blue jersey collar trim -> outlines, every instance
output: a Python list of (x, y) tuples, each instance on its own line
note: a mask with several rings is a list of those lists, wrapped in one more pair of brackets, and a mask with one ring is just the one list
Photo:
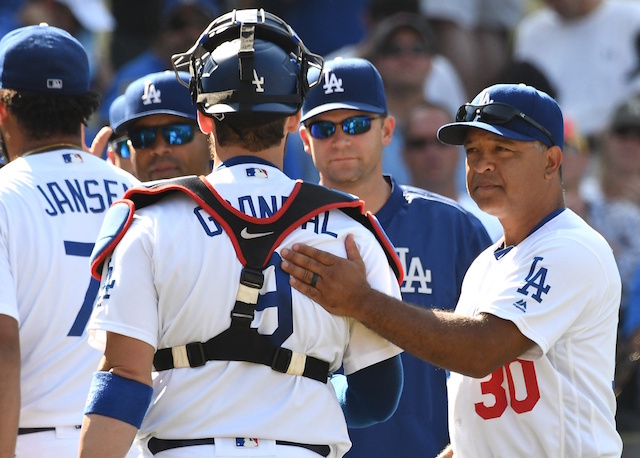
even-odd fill
[[(562, 208), (555, 210), (548, 215), (539, 222), (527, 236), (527, 238), (534, 233), (548, 222), (563, 212), (566, 208)], [(511, 245), (505, 248), (504, 242), (494, 251), (494, 255), (497, 260), (507, 254), (515, 246)]]

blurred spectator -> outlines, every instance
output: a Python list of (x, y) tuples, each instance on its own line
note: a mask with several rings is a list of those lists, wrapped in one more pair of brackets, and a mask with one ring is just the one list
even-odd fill
[(461, 191), (456, 182), (457, 172), (460, 166), (462, 152), (459, 147), (441, 143), (436, 136), (438, 129), (443, 125), (454, 121), (454, 117), (450, 113), (448, 109), (443, 106), (424, 101), (420, 105), (416, 106), (409, 115), (404, 135), (405, 139), (403, 157), (411, 176), (409, 183), (413, 186), (436, 193), (457, 201), (463, 208), (477, 217), (483, 224), (493, 242), (497, 241), (503, 234), (503, 230), (499, 220), (494, 216), (488, 214), (480, 209), (470, 197), (466, 191)]
[(20, 25), (34, 25), (44, 22), (67, 31), (77, 39), (83, 46), (89, 58), (90, 72), (92, 84), (92, 89), (101, 92), (105, 89), (111, 77), (111, 68), (101, 40), (102, 34), (111, 32), (116, 22), (109, 9), (103, 0), (24, 0), (19, 15)]
[(524, 0), (420, 0), (421, 11), (433, 28), (440, 46), (440, 52), (452, 62), (463, 82), (468, 95), (475, 94), (493, 82), (507, 62), (511, 54), (510, 41), (511, 34), (524, 12)]
[(21, 26), (19, 18), (19, 12), (25, 0), (3, 0), (0, 4), (0, 37), (4, 36), (8, 32)]
[(114, 99), (124, 92), (125, 88), (134, 80), (147, 74), (160, 71), (172, 69), (170, 59), (173, 54), (185, 51), (191, 47), (205, 27), (222, 12), (219, 0), (163, 0), (160, 12), (158, 31), (151, 41), (150, 48), (118, 69), (104, 95), (99, 113), (103, 125), (108, 122), (109, 109)]
[[(616, 392), (618, 398), (617, 424), (620, 432), (640, 432), (640, 265), (632, 280), (629, 297), (630, 297), (627, 309), (622, 317), (622, 324), (618, 346), (618, 354), (616, 370)], [(623, 442), (627, 436), (623, 434)]]
[(608, 124), (608, 128), (602, 135), (594, 173), (586, 177), (581, 186), (581, 193), (588, 206), (588, 222), (605, 237), (613, 249), (621, 276), (623, 288), (621, 311), (623, 318), (627, 307), (633, 277), (640, 263), (640, 239), (637, 232), (640, 227), (640, 207), (632, 199), (640, 177), (640, 100), (632, 99), (618, 106)]
[(297, 0), (271, 0), (267, 3), (256, 0), (236, 0), (231, 2), (234, 8), (264, 8), (287, 22), (302, 40), (310, 51), (318, 55), (326, 56), (341, 47), (358, 43), (364, 38), (366, 30), (365, 15), (369, 0), (315, 0), (311, 1)]
[(407, 183), (411, 180), (402, 156), (403, 139), (401, 134), (405, 127), (409, 113), (423, 98), (444, 104), (453, 114), (466, 99), (455, 70), (444, 57), (438, 55), (435, 38), (425, 22), (420, 16), (409, 13), (398, 13), (377, 24), (359, 54), (373, 63), (381, 75), (384, 83), (389, 111), (396, 118), (398, 134), (390, 145), (386, 147), (383, 157), (383, 171), (394, 176), (399, 183)]
[(515, 29), (513, 54), (516, 59), (531, 62), (543, 72), (557, 91), (557, 99), (564, 113), (574, 119), (585, 137), (590, 137), (604, 129), (615, 107), (626, 98), (634, 86), (633, 73), (639, 66), (636, 38), (640, 29), (640, 2), (615, 0), (543, 0), (547, 6), (527, 15)]
[(495, 83), (509, 83), (518, 84), (522, 83), (533, 87), (546, 93), (555, 99), (557, 95), (555, 88), (551, 84), (545, 74), (536, 66), (530, 62), (514, 59), (510, 59), (503, 68), (502, 71), (496, 79)]
[(600, 184), (601, 192), (610, 199), (627, 200), (640, 206), (640, 97), (629, 99), (618, 106), (613, 114), (610, 127), (601, 138), (602, 142), (600, 171), (601, 175)]
[(585, 138), (581, 135), (574, 120), (567, 116), (564, 120), (564, 142), (562, 166), (562, 178), (565, 196), (565, 205), (580, 216), (587, 222), (589, 222), (589, 210), (588, 205), (581, 193), (581, 184), (589, 169), (590, 157), (590, 153), (588, 143)]

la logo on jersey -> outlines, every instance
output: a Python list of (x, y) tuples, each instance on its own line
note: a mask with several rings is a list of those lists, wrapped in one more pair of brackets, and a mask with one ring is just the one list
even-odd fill
[(156, 88), (153, 82), (149, 81), (145, 83), (145, 87), (144, 92), (141, 98), (144, 105), (148, 105), (152, 104), (161, 103), (161, 91)]
[(236, 438), (236, 447), (241, 448), (256, 448), (259, 446), (257, 438)]
[(330, 69), (324, 73), (324, 81), (323, 88), (325, 94), (331, 94), (335, 92), (344, 92), (344, 89), (342, 85), (342, 79), (337, 77), (335, 73), (332, 73)]
[(549, 270), (544, 267), (537, 267), (539, 261), (543, 260), (543, 258), (535, 256), (533, 260), (531, 267), (527, 276), (524, 281), (526, 282), (522, 287), (517, 289), (517, 292), (529, 297), (529, 289), (533, 288), (533, 294), (530, 296), (540, 304), (542, 301), (542, 294), (547, 294), (550, 289), (550, 285), (545, 285), (546, 277)]

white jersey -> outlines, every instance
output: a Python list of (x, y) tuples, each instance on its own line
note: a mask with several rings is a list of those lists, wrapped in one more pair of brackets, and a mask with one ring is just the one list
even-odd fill
[(616, 404), (613, 389), (615, 347), (621, 288), (620, 278), (611, 249), (604, 239), (573, 212), (567, 209), (545, 223), (514, 248), (494, 252), (496, 245), (483, 252), (470, 267), (465, 277), (456, 313), (471, 316), (485, 312), (513, 322), (524, 335), (535, 343), (534, 347), (509, 364), (480, 380), (452, 372), (448, 381), (449, 399), (449, 430), (456, 457), (542, 456), (551, 457), (620, 457), (623, 444), (617, 432), (614, 419)]
[[(206, 341), (229, 328), (242, 268), (229, 237), (219, 224), (186, 195), (179, 194), (163, 198), (161, 203), (137, 211), (132, 224), (104, 266), (101, 293), (89, 326), (91, 330), (110, 331), (141, 340), (158, 349)], [(309, 378), (279, 373), (264, 365), (237, 361), (210, 361), (203, 367), (174, 369), (154, 374), (152, 403), (138, 434), (140, 440), (150, 436), (165, 439), (191, 439), (215, 437), (253, 437), (332, 446), (332, 457), (341, 457), (350, 447), (345, 420), (331, 383), (323, 383)], [(275, 344), (330, 362), (330, 371), (336, 371), (344, 363), (344, 373), (349, 374), (398, 354), (402, 351), (352, 319), (335, 316), (289, 286), (289, 275), (282, 271), (279, 251), (297, 242), (309, 244), (344, 257), (344, 242), (347, 235), (353, 233), (366, 265), (368, 280), (379, 290), (399, 298), (399, 286), (382, 249), (373, 234), (338, 210), (332, 210), (297, 228), (284, 239), (275, 251), (264, 272), (265, 277), (252, 326), (269, 335)], [(206, 178), (233, 207), (253, 217), (267, 218), (280, 209), (296, 183), (271, 164), (237, 161), (220, 167)], [(104, 344), (104, 332), (95, 332), (93, 344)]]
[(516, 59), (529, 62), (538, 67), (557, 91), (557, 100), (565, 115), (575, 120), (582, 135), (593, 135), (605, 128), (616, 106), (628, 99), (629, 95), (637, 92), (638, 76), (635, 72), (640, 64), (636, 47), (636, 36), (640, 27), (640, 1), (604, 0), (595, 10), (585, 17), (564, 21), (552, 8), (543, 8), (525, 17), (515, 30), (513, 52)]
[(0, 313), (13, 317), (18, 321), (21, 353), (21, 402), (20, 427), (47, 427), (79, 425), (82, 421), (87, 392), (101, 355), (86, 344), (86, 327), (98, 289), (98, 283), (91, 279), (89, 257), (108, 206), (138, 181), (133, 176), (88, 153), (70, 149), (62, 149), (19, 158), (0, 169)]

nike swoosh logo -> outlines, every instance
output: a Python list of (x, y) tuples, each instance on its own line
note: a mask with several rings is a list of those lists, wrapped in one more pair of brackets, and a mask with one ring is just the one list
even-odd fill
[(244, 228), (243, 228), (240, 234), (242, 238), (247, 240), (252, 239), (268, 236), (274, 233), (273, 231), (269, 232), (255, 233), (249, 233), (247, 227), (246, 227)]

